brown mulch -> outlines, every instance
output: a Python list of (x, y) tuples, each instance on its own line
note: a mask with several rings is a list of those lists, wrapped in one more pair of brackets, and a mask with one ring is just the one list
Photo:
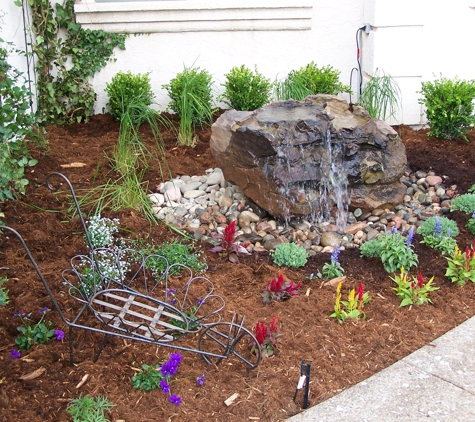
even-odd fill
[[(343, 251), (339, 258), (347, 276), (344, 292), (362, 282), (373, 298), (366, 306), (368, 320), (339, 323), (329, 317), (333, 309), (335, 289), (321, 286), (319, 281), (309, 281), (309, 274), (317, 272), (330, 257), (322, 253), (310, 259), (305, 267), (298, 269), (277, 268), (266, 253), (242, 258), (240, 264), (232, 264), (207, 251), (208, 246), (198, 244), (208, 264), (206, 275), (226, 301), (223, 320), (229, 321), (235, 311), (245, 315), (247, 328), (278, 315), (282, 345), (276, 356), (265, 359), (255, 371), (244, 371), (231, 360), (217, 367), (207, 365), (197, 353), (183, 353), (183, 361), (172, 385), (172, 392), (182, 397), (181, 406), (174, 406), (160, 390), (145, 392), (134, 390), (131, 384), (134, 368), (163, 361), (174, 350), (111, 338), (96, 364), (91, 361), (103, 339), (100, 335), (78, 330), (74, 336), (75, 367), (69, 366), (68, 330), (55, 311), (47, 314), (54, 327), (66, 331), (65, 339), (34, 346), (19, 359), (10, 359), (19, 322), (12, 314), (19, 310), (36, 314), (44, 306), (52, 307), (51, 302), (17, 241), (10, 239), (0, 250), (0, 277), (8, 277), (9, 303), (0, 310), (0, 421), (63, 421), (71, 420), (66, 410), (70, 400), (80, 395), (105, 396), (115, 405), (108, 417), (112, 420), (138, 421), (278, 421), (300, 412), (302, 395), (294, 404), (293, 397), (303, 361), (312, 363), (310, 406), (314, 405), (367, 378), (433, 340), (475, 314), (475, 285), (455, 286), (445, 276), (446, 260), (436, 251), (425, 247), (416, 235), (415, 249), (419, 257), (419, 269), (425, 277), (435, 276), (435, 283), (440, 289), (431, 293), (432, 305), (399, 309), (399, 301), (392, 290), (393, 284), (378, 259), (361, 259), (358, 250)], [(68, 196), (54, 195), (45, 187), (46, 174), (58, 170), (68, 177), (78, 191), (103, 183), (109, 169), (106, 157), (118, 139), (118, 123), (108, 115), (96, 115), (88, 123), (62, 127), (48, 127), (49, 151), (32, 150), (39, 163), (27, 173), (30, 181), (26, 196), (17, 201), (0, 204), (0, 210), (5, 213), (4, 222), (22, 234), (55, 294), (65, 307), (75, 306), (75, 302), (66, 296), (60, 272), (69, 266), (69, 258), (86, 249), (78, 220), (70, 218)], [(401, 126), (396, 128), (405, 143), (410, 170), (432, 170), (444, 177), (446, 186), (456, 185), (458, 194), (475, 184), (475, 134), (472, 129), (468, 135), (471, 141), (443, 141), (428, 136), (427, 131)], [(199, 142), (195, 149), (176, 145), (176, 137), (170, 132), (164, 131), (168, 164), (173, 174), (202, 175), (206, 169), (216, 166), (209, 148), (209, 128), (199, 132)], [(152, 226), (133, 209), (105, 215), (120, 218), (120, 224), (132, 238), (150, 238), (159, 243), (178, 238), (176, 234), (161, 223)], [(303, 281), (303, 294), (286, 301), (263, 305), (260, 291), (280, 272), (295, 282)], [(468, 217), (460, 213), (451, 213), (461, 230), (457, 242), (462, 249), (474, 240), (464, 227)], [(151, 190), (162, 180), (158, 166), (154, 164), (145, 176)], [(41, 368), (45, 370), (37, 377), (27, 381), (19, 378)], [(144, 141), (151, 146), (150, 130), (143, 127)], [(199, 387), (194, 379), (205, 373), (205, 386)], [(227, 407), (224, 401), (236, 392), (240, 396)], [(73, 162), (85, 163), (81, 168), (61, 168)], [(196, 349), (196, 338), (189, 336), (184, 342)]]

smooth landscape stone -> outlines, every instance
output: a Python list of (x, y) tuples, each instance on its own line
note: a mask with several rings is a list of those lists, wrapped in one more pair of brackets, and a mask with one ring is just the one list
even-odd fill
[(207, 193), (203, 190), (194, 190), (190, 191), (186, 191), (183, 195), (184, 198), (189, 199), (197, 198), (202, 196), (206, 194)]
[(167, 200), (171, 201), (175, 201), (181, 198), (182, 196), (182, 194), (179, 188), (172, 185), (172, 186), (165, 190), (164, 195)]
[(323, 233), (320, 240), (320, 244), (325, 247), (331, 246), (332, 247), (341, 245), (340, 244), (340, 237), (334, 232), (326, 232), (324, 233)]
[(426, 181), (430, 186), (434, 186), (442, 183), (443, 181), (442, 177), (433, 175), (429, 175), (426, 177)]

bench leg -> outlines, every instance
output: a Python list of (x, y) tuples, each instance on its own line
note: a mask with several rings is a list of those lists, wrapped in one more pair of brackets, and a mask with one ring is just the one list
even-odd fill
[(99, 358), (100, 355), (102, 351), (106, 345), (106, 344), (108, 340), (109, 336), (110, 335), (106, 334), (104, 339), (93, 361), (95, 364)]

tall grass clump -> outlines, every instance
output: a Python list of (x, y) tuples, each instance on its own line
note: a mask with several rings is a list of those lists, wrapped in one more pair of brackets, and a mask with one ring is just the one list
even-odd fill
[(226, 80), (224, 84), (225, 90), (222, 96), (224, 102), (233, 109), (241, 111), (248, 111), (257, 109), (270, 102), (273, 86), (271, 81), (258, 72), (256, 66), (254, 71), (242, 65), (241, 67), (233, 67), (229, 73), (225, 75)]
[(426, 106), (426, 114), (430, 130), (429, 135), (440, 138), (452, 140), (460, 136), (468, 142), (468, 138), (464, 135), (471, 125), (475, 123), (474, 108), (473, 102), (475, 98), (475, 80), (461, 80), (457, 78), (449, 79), (441, 76), (440, 78), (433, 81), (423, 82), (421, 92), (423, 96), (418, 102)]
[(393, 117), (400, 106), (400, 89), (396, 81), (382, 70), (376, 69), (375, 73), (372, 77), (364, 86), (359, 99), (359, 102), (362, 107), (367, 110), (371, 117), (383, 120)]
[(195, 128), (206, 123), (211, 123), (213, 115), (212, 76), (205, 70), (201, 70), (197, 67), (185, 67), (183, 71), (179, 73), (169, 83), (162, 86), (167, 92), (171, 100), (168, 106), (171, 110), (178, 114), (180, 118), (178, 140), (178, 144), (194, 147), (197, 141), (197, 137), (193, 133)]
[(279, 100), (289, 100), (287, 99), (301, 100), (309, 95), (322, 94), (326, 94), (335, 95), (342, 92), (352, 93), (350, 86), (342, 84), (339, 80), (340, 72), (329, 65), (319, 68), (313, 61), (298, 70), (291, 71), (283, 81), (277, 81), (275, 85), (274, 92), (275, 97)]
[[(109, 97), (108, 103), (110, 114), (120, 121), (126, 112), (129, 114), (134, 107), (130, 108), (130, 105), (139, 103), (147, 107), (153, 103), (154, 95), (151, 89), (150, 78), (148, 73), (144, 74), (133, 74), (130, 71), (126, 73), (120, 71), (113, 77), (110, 83), (106, 83), (105, 90)], [(139, 112), (137, 116), (132, 115), (134, 121), (140, 124), (139, 118), (141, 113)]]
[[(81, 204), (86, 206), (93, 207), (95, 214), (102, 214), (102, 210), (107, 209), (115, 211), (131, 208), (141, 212), (149, 221), (155, 221), (155, 215), (151, 204), (147, 196), (148, 183), (143, 181), (144, 175), (149, 166), (150, 161), (158, 164), (162, 179), (169, 170), (167, 163), (164, 144), (160, 131), (160, 124), (170, 126), (166, 119), (157, 112), (144, 103), (140, 101), (140, 97), (135, 97), (128, 105), (121, 117), (118, 141), (111, 154), (107, 157), (111, 165), (111, 172), (110, 176), (103, 185), (99, 186), (88, 192), (81, 199)], [(153, 148), (147, 147), (142, 141), (139, 134), (140, 124), (137, 122), (148, 123), (152, 131), (155, 144)]]

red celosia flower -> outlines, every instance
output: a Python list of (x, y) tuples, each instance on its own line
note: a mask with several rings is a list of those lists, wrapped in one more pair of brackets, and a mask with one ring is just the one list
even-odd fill
[(279, 274), (278, 276), (271, 280), (270, 285), (270, 290), (273, 292), (279, 292), (281, 291), (285, 280), (283, 274)]
[(262, 322), (258, 322), (255, 327), (255, 336), (258, 343), (262, 345), (264, 342), (267, 336), (267, 329), (264, 323)]
[(286, 291), (290, 296), (294, 296), (299, 294), (300, 292), (297, 290), (301, 287), (302, 283), (303, 282), (299, 282), (296, 286), (293, 282), (294, 281), (290, 281), (288, 287), (287, 286)]
[(419, 273), (418, 278), (418, 287), (421, 288), (423, 287), (423, 277), (421, 273)]
[(414, 289), (416, 285), (415, 284), (412, 280), (411, 285), (411, 289)]
[(234, 240), (234, 236), (236, 231), (235, 224), (236, 226), (236, 221), (234, 220), (224, 228), (224, 241), (229, 245), (231, 245), (232, 244)]
[(364, 287), (362, 283), (360, 282), (359, 286), (358, 286), (356, 294), (357, 294), (357, 299), (359, 302), (363, 301), (364, 291)]
[(278, 318), (278, 316), (276, 316), (272, 318), (270, 322), (269, 328), (271, 332), (277, 332), (278, 330), (277, 326), (276, 325)]

